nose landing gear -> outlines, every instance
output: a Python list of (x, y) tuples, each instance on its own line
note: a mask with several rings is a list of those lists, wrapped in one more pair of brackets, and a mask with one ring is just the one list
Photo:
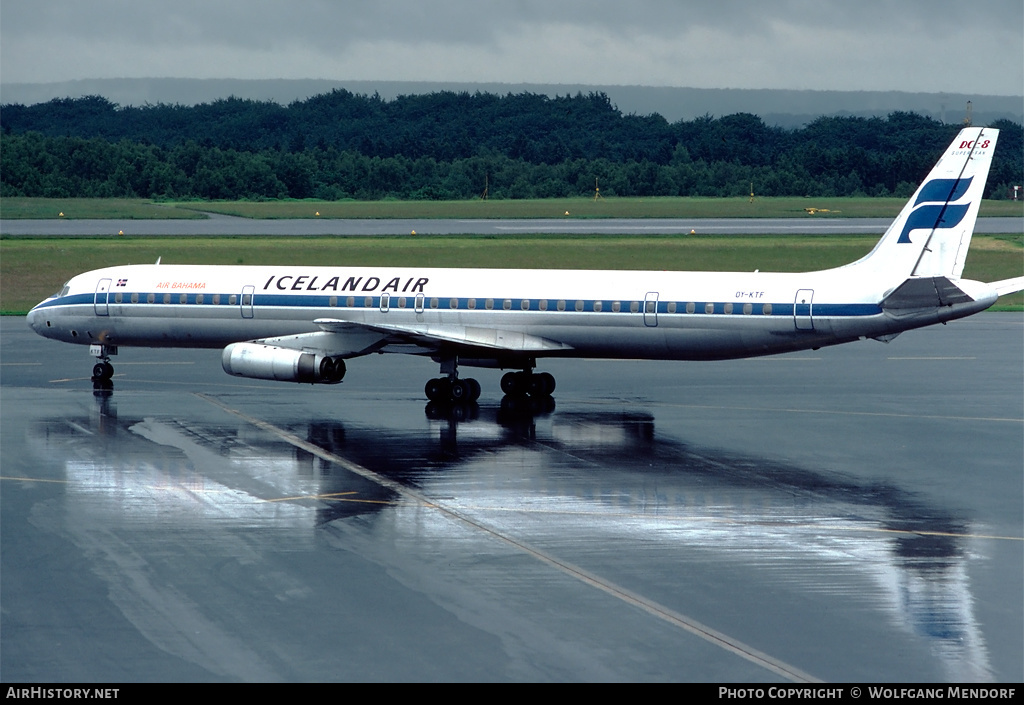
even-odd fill
[(100, 359), (94, 366), (92, 372), (92, 381), (109, 381), (115, 372), (110, 361), (110, 356), (117, 354), (117, 347), (108, 345), (90, 345), (90, 354)]

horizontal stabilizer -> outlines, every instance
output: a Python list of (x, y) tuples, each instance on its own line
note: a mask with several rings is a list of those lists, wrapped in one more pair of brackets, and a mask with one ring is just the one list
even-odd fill
[(932, 308), (970, 302), (975, 300), (963, 291), (945, 276), (923, 278), (909, 278), (882, 300), (881, 305), (884, 310), (891, 311), (914, 309)]
[(492, 328), (445, 324), (396, 325), (375, 323), (366, 324), (334, 319), (318, 319), (314, 322), (324, 331), (335, 332), (350, 331), (355, 327), (381, 332), (427, 348), (437, 348), (444, 344), (520, 353), (548, 353), (572, 350), (571, 346), (525, 333)]
[(1011, 294), (1024, 290), (1024, 277), (1018, 277), (1010, 279), (994, 282), (989, 284), (997, 293), (1000, 296)]

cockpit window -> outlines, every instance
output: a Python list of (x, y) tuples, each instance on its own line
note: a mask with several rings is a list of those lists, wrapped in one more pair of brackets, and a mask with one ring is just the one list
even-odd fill
[(58, 293), (54, 294), (54, 297), (64, 297), (69, 293), (70, 289), (69, 282), (66, 282), (62, 288)]

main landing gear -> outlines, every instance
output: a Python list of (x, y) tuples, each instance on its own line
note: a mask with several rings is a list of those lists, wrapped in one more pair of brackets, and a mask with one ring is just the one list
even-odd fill
[[(459, 379), (457, 369), (457, 358), (441, 359), (441, 373), (448, 376), (428, 380), (424, 390), (428, 399), (433, 402), (449, 402), (460, 403), (477, 401), (481, 392), (481, 386), (477, 380), (470, 378)], [(533, 373), (532, 369), (535, 363), (531, 358), (527, 368), (521, 371), (506, 373), (501, 380), (501, 388), (505, 395), (512, 397), (530, 396), (536, 398), (549, 398), (555, 389), (555, 378), (549, 373)]]
[(477, 380), (469, 378), (459, 379), (456, 357), (440, 359), (440, 372), (447, 376), (429, 380), (426, 384), (424, 390), (428, 399), (433, 402), (452, 402), (457, 403), (474, 402), (479, 398), (481, 391), (481, 386)]
[(481, 386), (477, 380), (470, 378), (463, 379), (442, 377), (429, 380), (425, 386), (425, 394), (430, 401), (437, 402), (465, 402), (476, 401), (481, 393)]
[(551, 374), (546, 372), (535, 374), (530, 370), (506, 373), (501, 380), (501, 389), (507, 396), (518, 396), (529, 395), (535, 397), (549, 397), (555, 390), (555, 379)]

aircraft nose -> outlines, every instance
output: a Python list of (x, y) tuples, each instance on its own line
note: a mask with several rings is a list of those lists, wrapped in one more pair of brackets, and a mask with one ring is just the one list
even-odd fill
[(28, 312), (27, 317), (27, 322), (30, 328), (34, 331), (38, 333), (38, 329), (37, 329), (39, 314), (36, 308), (34, 308)]
[(37, 306), (30, 310), (26, 317), (28, 325), (37, 334), (45, 336), (46, 334), (46, 327), (45, 312), (43, 311)]

